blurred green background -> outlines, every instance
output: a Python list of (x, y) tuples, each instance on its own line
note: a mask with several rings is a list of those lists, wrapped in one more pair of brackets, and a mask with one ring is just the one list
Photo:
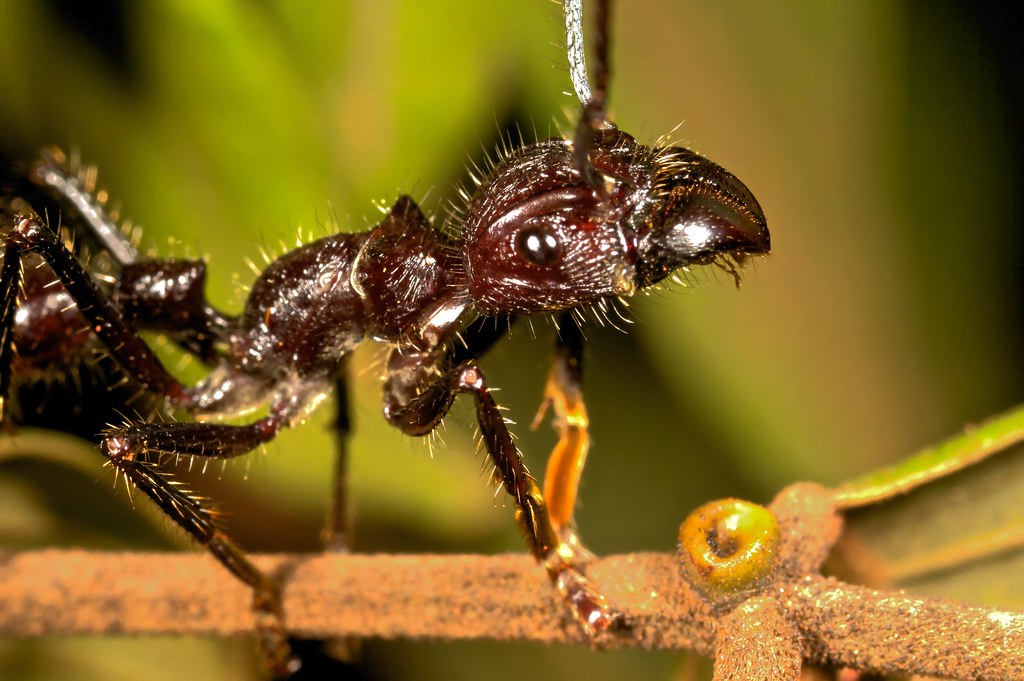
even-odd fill
[[(751, 266), (739, 293), (727, 277), (705, 272), (696, 288), (637, 297), (629, 334), (590, 325), (586, 383), (594, 442), (577, 519), (586, 542), (598, 553), (673, 549), (676, 525), (700, 502), (728, 494), (764, 502), (786, 483), (804, 478), (831, 484), (910, 452), (1022, 399), (1022, 241), (1018, 231), (1020, 55), (1008, 46), (1015, 29), (991, 6), (981, 11), (954, 2), (692, 2), (636, 0), (616, 7), (611, 108), (618, 125), (650, 143), (666, 132), (736, 173), (755, 192), (769, 220), (774, 255)], [(569, 94), (559, 6), (543, 0), (340, 3), (283, 0), (259, 2), (0, 1), (0, 152), (27, 159), (48, 143), (78, 149), (158, 253), (209, 257), (211, 301), (231, 311), (240, 309), (239, 287), (254, 277), (244, 262), (305, 230), (361, 230), (404, 191), (433, 212), (504, 131), (519, 126), (527, 140), (563, 129), (577, 105)], [(468, 405), (456, 410), (433, 449), (392, 432), (380, 417), (380, 349), (358, 352), (352, 478), (358, 551), (521, 551), (509, 504), (486, 489), (473, 453)], [(76, 467), (24, 461), (0, 467), (0, 537), (7, 546), (166, 547), (187, 542), (141, 506), (134, 511), (97, 456), (84, 450)], [(199, 483), (220, 503), (232, 531), (252, 550), (315, 550), (327, 498), (332, 451), (327, 408), (310, 423)], [(253, 678), (248, 641), (77, 640), (0, 641), (0, 679)], [(605, 653), (527, 645), (386, 643), (367, 644), (367, 663), (384, 678), (671, 678), (689, 665), (677, 654)], [(534, 471), (540, 471), (554, 436), (526, 428), (539, 403), (554, 331), (544, 320), (517, 329), (484, 363)]]

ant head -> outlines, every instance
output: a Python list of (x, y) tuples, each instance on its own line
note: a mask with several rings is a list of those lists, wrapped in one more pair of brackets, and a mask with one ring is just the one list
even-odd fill
[(638, 257), (637, 268), (637, 285), (642, 288), (657, 283), (678, 269), (696, 265), (717, 265), (733, 275), (738, 283), (739, 271), (748, 256), (769, 254), (770, 236), (762, 210), (749, 189), (730, 172), (690, 150), (679, 147), (666, 147), (654, 151), (654, 185), (650, 194), (650, 209), (640, 212), (636, 225)]
[(626, 295), (663, 279), (678, 267), (716, 262), (716, 258), (732, 256), (731, 272), (746, 254), (767, 253), (769, 240), (763, 216), (751, 193), (730, 173), (690, 151), (679, 148), (653, 149), (640, 145), (629, 135), (611, 127), (597, 132), (589, 157), (601, 187), (590, 186), (577, 166), (570, 141), (553, 140), (526, 147), (502, 160), (468, 203), (463, 232), (463, 254), (469, 292), (476, 307), (484, 314), (523, 314), (558, 311), (612, 297)]

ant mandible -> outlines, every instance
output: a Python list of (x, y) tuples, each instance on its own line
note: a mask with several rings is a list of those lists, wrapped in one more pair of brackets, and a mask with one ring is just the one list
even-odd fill
[[(586, 451), (586, 417), (579, 388), (583, 340), (573, 312), (653, 286), (680, 268), (713, 263), (736, 275), (747, 256), (769, 252), (769, 236), (763, 213), (749, 190), (729, 172), (681, 146), (644, 146), (609, 122), (605, 107), (608, 80), (609, 2), (597, 2), (595, 88), (589, 89), (580, 38), (580, 0), (565, 3), (571, 71), (582, 110), (573, 140), (544, 140), (505, 154), (489, 170), (448, 230), (433, 226), (409, 196), (399, 197), (383, 221), (365, 232), (329, 235), (278, 257), (257, 277), (239, 317), (221, 314), (204, 299), (205, 265), (202, 261), (142, 259), (83, 178), (59, 156), (46, 152), (28, 174), (35, 190), (0, 196), (5, 255), (0, 273), (0, 415), (11, 420), (10, 398), (26, 368), (51, 361), (54, 346), (67, 361), (98, 341), (119, 367), (167, 410), (196, 419), (179, 422), (136, 421), (109, 429), (99, 445), (109, 463), (254, 591), (257, 611), (276, 623), (281, 618), (277, 587), (219, 527), (201, 500), (171, 483), (161, 470), (161, 454), (222, 460), (248, 453), (308, 416), (334, 389), (340, 398), (339, 437), (347, 437), (346, 358), (367, 338), (388, 345), (383, 415), (393, 425), (413, 437), (433, 432), (461, 392), (473, 396), (482, 440), (497, 479), (514, 502), (516, 519), (532, 555), (542, 564), (587, 635), (596, 636), (619, 623), (619, 616), (582, 573), (586, 554), (573, 533), (573, 510), (579, 473)], [(526, 468), (477, 361), (517, 318), (555, 313), (560, 336), (546, 393), (561, 426), (561, 439), (550, 460), (543, 493)], [(36, 190), (61, 205), (108, 265), (102, 274), (75, 251), (33, 210), (30, 194)], [(160, 331), (211, 366), (208, 376), (188, 387), (168, 372), (138, 333)], [(284, 672), (293, 664), (277, 625), (265, 627), (263, 643)], [(242, 415), (269, 403), (269, 414), (245, 426), (210, 423), (208, 418)], [(345, 528), (341, 509), (335, 509), (329, 545), (341, 545)], [(40, 258), (46, 267), (25, 267)]]

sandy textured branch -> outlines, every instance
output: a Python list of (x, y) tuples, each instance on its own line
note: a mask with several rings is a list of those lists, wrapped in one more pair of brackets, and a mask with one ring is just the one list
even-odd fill
[[(400, 638), (524, 640), (584, 644), (542, 571), (525, 555), (453, 556), (334, 555), (330, 556), (257, 556), (257, 562), (286, 581), (285, 608), (288, 627), (299, 635), (314, 637), (348, 636)], [(207, 556), (195, 554), (133, 554), (50, 550), (6, 555), (0, 562), (0, 633), (9, 636), (72, 634), (192, 634), (225, 635), (253, 630), (249, 591)], [(770, 597), (799, 634), (802, 658), (879, 671), (898, 671), (965, 678), (1019, 679), (1024, 658), (1024, 615), (865, 589), (816, 576), (795, 580)], [(607, 646), (694, 650), (709, 655), (724, 646), (730, 632), (719, 629), (744, 616), (744, 605), (729, 614), (712, 612), (678, 576), (676, 557), (668, 554), (633, 554), (597, 560), (588, 574), (628, 616), (629, 630), (607, 642)]]

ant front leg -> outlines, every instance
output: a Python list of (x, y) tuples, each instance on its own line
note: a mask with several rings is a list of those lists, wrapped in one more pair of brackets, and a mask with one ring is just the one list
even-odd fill
[(545, 387), (544, 400), (531, 426), (538, 427), (550, 405), (553, 412), (552, 424), (559, 436), (559, 440), (549, 456), (544, 479), (544, 493), (553, 525), (565, 544), (573, 549), (573, 562), (583, 562), (592, 556), (580, 543), (574, 527), (574, 512), (582, 473), (590, 445), (588, 430), (589, 421), (581, 387), (584, 339), (581, 328), (569, 312), (560, 314), (558, 322), (558, 338), (554, 356)]
[(515, 517), (533, 556), (543, 565), (570, 608), (574, 618), (589, 636), (594, 637), (619, 625), (622, 617), (588, 581), (574, 561), (574, 550), (562, 538), (552, 522), (547, 505), (539, 486), (527, 469), (487, 385), (482, 371), (475, 360), (467, 360), (441, 373), (435, 374), (436, 359), (425, 353), (396, 351), (389, 358), (385, 403), (385, 417), (394, 425), (407, 434), (416, 436), (428, 434), (439, 424), (459, 393), (470, 393), (476, 401), (476, 415), (484, 445), (495, 468), (495, 475), (516, 505)]

